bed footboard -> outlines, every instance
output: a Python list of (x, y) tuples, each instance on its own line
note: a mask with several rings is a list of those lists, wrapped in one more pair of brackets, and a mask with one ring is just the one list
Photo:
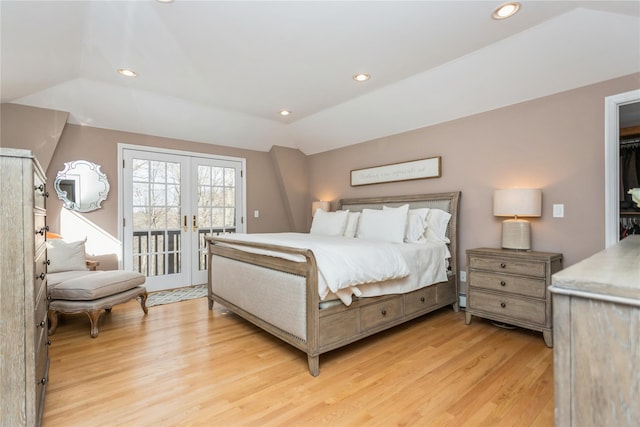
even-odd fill
[(220, 238), (209, 238), (209, 267), (208, 298), (210, 310), (215, 300), (250, 322), (308, 354), (309, 372), (314, 376), (319, 375), (318, 326), (319, 300), (317, 282), (317, 267), (312, 251), (269, 245), (232, 242), (237, 246), (249, 246), (256, 250), (278, 251), (304, 257), (304, 261), (298, 262), (244, 251), (225, 245), (230, 242)]

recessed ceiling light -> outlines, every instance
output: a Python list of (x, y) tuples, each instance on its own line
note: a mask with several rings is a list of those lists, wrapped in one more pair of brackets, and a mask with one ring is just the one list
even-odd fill
[(158, 2), (163, 3), (170, 3), (174, 1), (175, 0), (157, 0)]
[(353, 75), (353, 78), (355, 81), (362, 82), (366, 81), (370, 79), (370, 75), (362, 73), (358, 74)]
[(286, 110), (282, 110), (278, 113), (282, 116), (288, 116), (292, 113), (290, 111)]
[(493, 19), (505, 19), (514, 15), (520, 9), (520, 4), (516, 2), (511, 2), (502, 5), (495, 9), (492, 15)]
[(134, 71), (129, 69), (120, 68), (122, 69), (118, 69), (118, 73), (124, 76), (129, 77), (136, 77), (137, 75), (138, 74)]

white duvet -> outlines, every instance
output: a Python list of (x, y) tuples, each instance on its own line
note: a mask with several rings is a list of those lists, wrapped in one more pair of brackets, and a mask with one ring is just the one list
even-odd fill
[[(352, 296), (372, 296), (390, 293), (403, 293), (430, 284), (447, 280), (446, 258), (450, 256), (446, 244), (437, 242), (428, 242), (424, 244), (389, 243), (380, 241), (332, 236), (314, 235), (302, 233), (261, 233), (257, 234), (231, 234), (223, 237), (241, 241), (278, 245), (311, 250), (315, 257), (318, 270), (318, 288), (320, 300), (324, 300), (336, 295), (346, 306), (352, 303)], [(303, 261), (302, 257), (238, 246), (239, 249), (285, 258), (295, 261)]]

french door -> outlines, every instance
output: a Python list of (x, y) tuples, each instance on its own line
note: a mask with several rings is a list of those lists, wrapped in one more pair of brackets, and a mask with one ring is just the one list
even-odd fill
[(166, 150), (159, 152), (139, 149), (123, 148), (121, 154), (123, 162), (122, 197), (122, 216), (123, 265), (125, 269), (138, 271), (146, 275), (146, 288), (151, 291), (207, 283), (207, 254), (205, 235), (229, 232), (244, 232), (244, 186), (242, 172), (244, 164), (244, 159), (220, 158), (177, 153)]

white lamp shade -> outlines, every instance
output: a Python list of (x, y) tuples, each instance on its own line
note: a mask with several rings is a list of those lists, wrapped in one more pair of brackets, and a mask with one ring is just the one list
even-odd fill
[(330, 202), (326, 201), (315, 201), (313, 202), (312, 203), (312, 217), (315, 216), (315, 213), (317, 209), (321, 209), (326, 212), (330, 212)]
[(518, 217), (537, 217), (541, 216), (541, 190), (537, 189), (503, 189), (494, 191), (493, 207), (494, 215), (499, 216), (515, 217), (514, 219), (510, 219), (503, 221), (502, 228), (502, 247), (506, 249), (525, 250), (531, 250), (531, 242), (530, 225), (529, 221), (518, 219)]
[(508, 216), (513, 217), (517, 216), (532, 217), (537, 217), (541, 216), (541, 203), (542, 195), (540, 189), (503, 189), (494, 191), (493, 206), (494, 216)]

